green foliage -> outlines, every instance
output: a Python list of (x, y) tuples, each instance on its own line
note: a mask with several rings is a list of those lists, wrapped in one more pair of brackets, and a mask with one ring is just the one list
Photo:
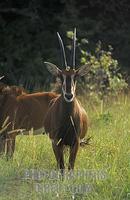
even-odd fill
[(99, 115), (98, 120), (97, 118), (97, 123), (102, 123), (106, 125), (112, 122), (112, 118), (113, 120), (111, 113), (107, 111), (108, 112), (105, 112)]
[[(4, 81), (9, 84), (18, 84), (32, 90), (36, 88), (38, 89), (49, 85), (51, 81), (50, 75), (47, 71), (42, 61), (51, 61), (60, 66), (60, 55), (56, 32), (59, 31), (63, 38), (65, 45), (66, 43), (66, 39), (64, 39), (65, 33), (68, 29), (71, 38), (72, 36), (72, 30), (75, 26), (78, 31), (78, 35), (83, 45), (88, 44), (90, 52), (95, 51), (95, 45), (100, 39), (103, 45), (107, 44), (111, 44), (114, 48), (113, 52), (116, 59), (121, 63), (122, 69), (124, 72), (126, 65), (129, 72), (130, 55), (126, 52), (130, 52), (130, 38), (129, 11), (130, 9), (129, 2), (122, 0), (117, 3), (117, 0), (110, 1), (92, 0), (85, 1), (73, 0), (68, 1), (62, 0), (48, 0), (47, 2), (42, 0), (27, 0), (29, 1), (21, 0), (11, 0), (9, 1), (1, 1), (0, 6), (0, 75), (5, 75)], [(113, 88), (118, 87), (119, 81), (117, 81), (116, 86), (111, 83)], [(84, 55), (82, 58), (82, 63), (86, 62)], [(77, 59), (77, 63), (80, 63), (80, 55)], [(90, 42), (90, 45), (86, 39), (87, 37)]]
[(80, 60), (82, 65), (84, 64), (88, 64), (91, 66), (89, 74), (86, 76), (84, 86), (81, 82), (81, 86), (83, 86), (86, 92), (91, 96), (96, 93), (97, 93), (98, 96), (102, 98), (105, 95), (110, 95), (108, 94), (116, 95), (126, 89), (128, 85), (122, 75), (120, 71), (120, 68), (117, 60), (115, 60), (112, 56), (112, 48), (109, 44), (108, 49), (109, 50), (103, 50), (102, 45), (100, 41), (98, 42), (94, 51), (95, 52), (89, 52), (88, 49), (87, 44), (88, 46), (88, 40), (84, 39), (82, 39), (78, 44), (80, 48), (81, 57)]

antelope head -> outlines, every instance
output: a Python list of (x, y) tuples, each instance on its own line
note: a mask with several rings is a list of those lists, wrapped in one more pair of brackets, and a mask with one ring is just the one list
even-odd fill
[(86, 64), (77, 69), (75, 69), (75, 55), (76, 37), (76, 28), (74, 31), (73, 42), (73, 46), (72, 51), (73, 49), (72, 58), (72, 68), (69, 66), (67, 64), (65, 52), (63, 42), (58, 32), (58, 37), (60, 44), (64, 60), (65, 69), (61, 70), (60, 68), (55, 65), (49, 62), (44, 62), (46, 65), (48, 70), (51, 74), (60, 78), (62, 86), (62, 93), (65, 101), (68, 102), (68, 103), (73, 101), (75, 96), (76, 84), (78, 78), (87, 74), (90, 69), (90, 65)]

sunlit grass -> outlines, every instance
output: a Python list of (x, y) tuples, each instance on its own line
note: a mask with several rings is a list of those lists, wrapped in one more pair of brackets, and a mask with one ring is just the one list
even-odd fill
[[(68, 179), (63, 180), (59, 179), (50, 180), (50, 177), (43, 177), (39, 180), (26, 180), (26, 171), (34, 169), (37, 171), (56, 170), (56, 163), (51, 146), (51, 143), (47, 135), (31, 136), (17, 136), (16, 149), (13, 160), (7, 161), (4, 157), (0, 159), (0, 200), (27, 199), (73, 199), (78, 199), (101, 200), (126, 200), (130, 199), (130, 98), (125, 96), (121, 96), (114, 100), (109, 100), (106, 104), (103, 100), (96, 103), (92, 101), (88, 102), (85, 96), (82, 101), (89, 117), (90, 125), (88, 135), (92, 137), (90, 144), (84, 147), (80, 147), (75, 164), (75, 171), (81, 170), (81, 172), (85, 171), (89, 174), (85, 177), (83, 175)], [(77, 185), (88, 184), (91, 188), (89, 192), (78, 192), (77, 194), (73, 195), (70, 191), (62, 190), (63, 187), (72, 186), (75, 184)], [(59, 184), (62, 188), (58, 192), (56, 188), (48, 193), (42, 190), (47, 183), (50, 186)], [(68, 152), (66, 149), (65, 162), (67, 165), (68, 156)]]

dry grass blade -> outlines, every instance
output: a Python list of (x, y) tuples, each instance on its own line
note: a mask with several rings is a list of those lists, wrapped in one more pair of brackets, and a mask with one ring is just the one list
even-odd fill
[(0, 80), (4, 78), (4, 76), (2, 76), (1, 78), (0, 76)]
[(80, 146), (84, 147), (86, 145), (90, 145), (90, 142), (92, 137), (90, 137), (86, 139), (85, 138), (80, 141)]
[(8, 134), (19, 133), (19, 132), (21, 133), (26, 130), (24, 129), (15, 129), (10, 131), (9, 130)]
[(2, 125), (2, 128), (4, 128), (7, 124), (9, 120), (9, 116), (8, 115)]
[(11, 123), (10, 121), (6, 126), (2, 127), (1, 131), (0, 129), (0, 134), (2, 134), (8, 127)]

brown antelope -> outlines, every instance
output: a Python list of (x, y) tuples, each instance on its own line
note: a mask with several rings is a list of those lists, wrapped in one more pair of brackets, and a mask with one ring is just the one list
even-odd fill
[(59, 77), (61, 81), (62, 92), (61, 95), (54, 99), (53, 102), (50, 107), (45, 118), (44, 125), (45, 131), (50, 134), (49, 135), (49, 136), (52, 141), (52, 147), (57, 161), (57, 165), (61, 172), (64, 172), (64, 167), (65, 169), (64, 163), (63, 150), (65, 145), (68, 145), (70, 148), (70, 152), (69, 163), (68, 168), (69, 170), (74, 169), (74, 165), (79, 146), (80, 140), (80, 139), (84, 138), (88, 128), (88, 120), (86, 112), (79, 101), (76, 97), (75, 91), (76, 89), (76, 82), (78, 78), (79, 77), (83, 76), (88, 73), (89, 69), (89, 65), (84, 65), (77, 69), (75, 69), (75, 54), (76, 34), (76, 30), (74, 31), (73, 44), (73, 51), (72, 68), (67, 65), (67, 64), (64, 47), (62, 40), (58, 32), (58, 36), (61, 47), (63, 55), (65, 68), (64, 70), (59, 69), (56, 65), (52, 64), (53, 63), (45, 62), (45, 63), (49, 72), (53, 75)]
[[(11, 120), (11, 112), (10, 112), (12, 109), (12, 114), (14, 110), (13, 109), (12, 99), (18, 96), (19, 95), (25, 94), (25, 92), (23, 88), (21, 87), (13, 86), (9, 86), (1, 82), (0, 83), (0, 153), (3, 153), (5, 149), (6, 139), (7, 136), (6, 133), (7, 130), (9, 125), (11, 125), (8, 123), (9, 117)], [(10, 103), (9, 104), (8, 106), (6, 102)]]
[[(30, 94), (27, 94), (21, 90), (21, 89), (21, 88), (14, 86), (8, 87), (10, 86), (3, 88), (4, 89), (0, 91), (0, 97), (1, 95), (0, 102), (0, 153), (5, 152), (5, 145), (6, 147), (6, 155), (8, 156), (12, 156), (15, 148), (15, 141), (16, 137), (20, 132), (21, 129), (26, 130), (22, 132), (24, 133), (22, 134), (29, 134), (29, 130), (33, 128), (34, 130), (34, 135), (42, 133), (43, 129), (43, 124), (44, 118), (47, 112), (51, 100), (57, 97), (57, 94), (56, 94), (52, 92), (42, 92)], [(20, 91), (21, 91), (21, 95), (20, 96)]]

